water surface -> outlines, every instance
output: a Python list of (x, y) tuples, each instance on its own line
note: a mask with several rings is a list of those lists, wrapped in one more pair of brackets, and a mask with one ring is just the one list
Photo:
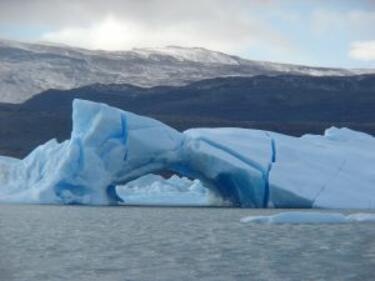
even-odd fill
[(0, 205), (0, 280), (5, 281), (20, 280), (31, 281), (56, 280), (198, 280), (375, 280), (375, 224), (313, 225), (268, 225), (244, 224), (239, 221), (243, 216), (272, 214), (276, 210), (260, 210), (217, 208), (171, 208), (111, 207), (42, 206), (26, 205)]

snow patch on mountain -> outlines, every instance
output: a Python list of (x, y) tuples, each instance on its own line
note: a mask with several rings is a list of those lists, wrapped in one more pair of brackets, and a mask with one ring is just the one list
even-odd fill
[(317, 76), (332, 75), (344, 76), (368, 73), (375, 73), (373, 69), (357, 70), (313, 67), (266, 62), (249, 60), (202, 48), (188, 48), (173, 46), (162, 48), (155, 48), (135, 49), (127, 51), (96, 51), (57, 45), (41, 43), (25, 43), (7, 40), (0, 40), (0, 102), (21, 103), (38, 93), (48, 89), (70, 89), (97, 83), (104, 84), (132, 84), (137, 86), (148, 87), (163, 85), (180, 86), (196, 81), (218, 77), (268, 75), (290, 74), (311, 75)]
[(165, 55), (170, 56), (182, 62), (187, 61), (199, 63), (215, 64), (230, 65), (239, 65), (241, 59), (220, 52), (212, 51), (208, 50), (204, 48), (187, 48), (176, 46), (168, 46), (164, 48), (139, 48), (133, 49), (133, 51), (137, 53), (145, 56), (149, 58), (154, 55)]

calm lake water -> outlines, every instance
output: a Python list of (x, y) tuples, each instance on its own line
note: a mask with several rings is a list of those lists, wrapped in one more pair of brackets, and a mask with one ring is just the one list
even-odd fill
[(37, 206), (11, 205), (0, 205), (0, 281), (23, 280), (27, 281), (58, 280), (190, 280), (371, 280), (375, 280), (375, 224), (315, 225), (260, 225), (239, 223), (242, 217), (250, 215), (262, 215), (278, 212), (274, 210), (259, 210), (216, 208), (158, 208), (112, 207)]

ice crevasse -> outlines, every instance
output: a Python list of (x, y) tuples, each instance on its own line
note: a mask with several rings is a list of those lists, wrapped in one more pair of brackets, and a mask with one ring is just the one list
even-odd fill
[(375, 208), (375, 138), (367, 134), (346, 129), (330, 128), (322, 135), (305, 135), (299, 138), (266, 131), (235, 128), (201, 129), (191, 129), (182, 133), (156, 120), (141, 116), (102, 104), (83, 100), (73, 100), (73, 127), (70, 139), (60, 143), (53, 139), (38, 147), (22, 160), (8, 157), (0, 157), (0, 202), (107, 205), (127, 201), (126, 196), (119, 196), (118, 187), (151, 173), (160, 174), (167, 172), (199, 180), (214, 193), (233, 205), (243, 207), (312, 208)]

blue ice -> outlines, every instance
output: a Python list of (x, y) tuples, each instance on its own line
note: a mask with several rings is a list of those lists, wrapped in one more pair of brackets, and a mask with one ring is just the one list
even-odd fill
[[(267, 207), (286, 208), (300, 207), (307, 208), (375, 208), (375, 138), (369, 135), (344, 128), (330, 128), (322, 135), (309, 135), (295, 137), (259, 130), (234, 128), (200, 129), (191, 129), (182, 133), (156, 120), (128, 112), (103, 104), (82, 100), (73, 100), (73, 127), (70, 139), (60, 143), (52, 140), (38, 147), (23, 159), (0, 157), (0, 202), (24, 203), (73, 204), (102, 205), (131, 203), (136, 198), (138, 204), (153, 202), (163, 203), (165, 192), (169, 191), (168, 203), (179, 202), (205, 202), (200, 196), (207, 196), (207, 192), (234, 206), (263, 208)], [(177, 174), (172, 183), (158, 179), (159, 187), (149, 193), (141, 188), (119, 192), (119, 188), (152, 173), (157, 174)], [(187, 193), (178, 192), (178, 181), (183, 181), (187, 178), (192, 181), (196, 179), (203, 188), (187, 197)], [(173, 184), (177, 187), (174, 194), (170, 189)], [(163, 189), (162, 184), (169, 186)]]

